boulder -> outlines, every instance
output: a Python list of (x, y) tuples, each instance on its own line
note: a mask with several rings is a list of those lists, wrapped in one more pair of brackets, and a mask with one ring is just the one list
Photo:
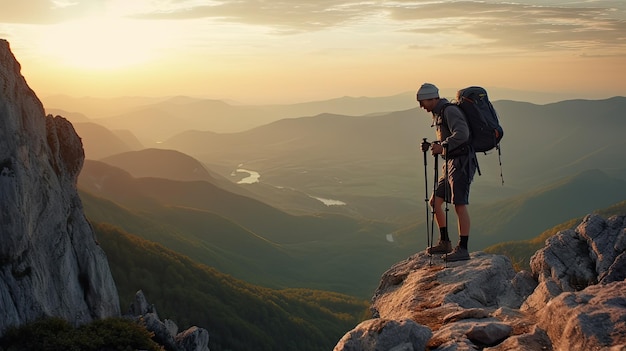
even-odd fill
[(432, 334), (430, 329), (419, 325), (410, 319), (398, 320), (389, 320), (377, 318), (365, 321), (360, 324), (341, 339), (335, 347), (333, 351), (377, 351), (381, 350), (406, 351), (411, 351), (426, 350), (426, 345)]
[(552, 299), (547, 305), (536, 313), (537, 325), (546, 331), (557, 350), (596, 350), (620, 345), (626, 350), (626, 280), (602, 285), (594, 285), (577, 292), (565, 292)]
[(135, 295), (135, 300), (131, 303), (128, 314), (128, 317), (145, 324), (146, 329), (154, 333), (153, 339), (168, 350), (175, 351), (208, 351), (209, 335), (208, 331), (200, 327), (193, 326), (179, 333), (178, 332), (178, 327), (174, 321), (167, 319), (161, 320), (158, 315), (155, 306), (149, 303), (143, 291), (139, 290)]
[(488, 309), (495, 310), (501, 307), (519, 308), (527, 296), (531, 294), (537, 284), (527, 272), (515, 272), (509, 259), (504, 256), (486, 254), (482, 252), (472, 253), (472, 258), (468, 261), (449, 263), (447, 269), (441, 260), (430, 266), (430, 257), (424, 252), (420, 252), (395, 265), (383, 274), (380, 284), (373, 297), (371, 308), (374, 317), (390, 319), (412, 318), (419, 321), (423, 319), (429, 320), (435, 312), (442, 319), (449, 313), (462, 309)]
[[(515, 272), (509, 260), (505, 256), (473, 252), (470, 260), (446, 264), (437, 258), (432, 259), (423, 251), (396, 264), (384, 273), (372, 299), (371, 309), (374, 319), (362, 323), (343, 337), (334, 350), (367, 350), (379, 340), (375, 335), (382, 325), (410, 324), (409, 320), (429, 330), (420, 332), (421, 338), (433, 334), (426, 342), (427, 350), (467, 350), (482, 349), (486, 351), (533, 350), (626, 350), (626, 251), (626, 215), (616, 216), (605, 219), (597, 215), (587, 215), (577, 227), (562, 231), (547, 240), (544, 247), (536, 252), (531, 259), (531, 272)], [(387, 346), (404, 350), (422, 350), (421, 344), (409, 343), (404, 333), (395, 340), (384, 339)]]

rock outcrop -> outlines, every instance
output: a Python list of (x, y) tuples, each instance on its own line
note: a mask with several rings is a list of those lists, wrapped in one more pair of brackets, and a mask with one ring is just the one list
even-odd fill
[(161, 320), (154, 305), (149, 304), (142, 290), (135, 294), (135, 301), (130, 305), (129, 317), (133, 318), (136, 320), (142, 319), (145, 324), (147, 329), (154, 333), (153, 339), (161, 345), (165, 346), (167, 350), (176, 351), (208, 351), (209, 334), (205, 329), (194, 326), (180, 332), (178, 327), (174, 321), (167, 319)]
[(61, 317), (77, 325), (100, 318), (120, 315), (118, 295), (105, 254), (96, 241), (91, 227), (84, 215), (81, 201), (76, 190), (76, 183), (84, 158), (81, 141), (68, 121), (61, 117), (45, 116), (43, 106), (20, 73), (20, 66), (10, 50), (8, 42), (0, 39), (0, 239), (2, 243), (0, 247), (0, 335), (10, 326), (22, 324), (44, 316)]
[(531, 272), (515, 272), (508, 257), (480, 252), (472, 253), (470, 261), (449, 263), (446, 268), (442, 261), (436, 260), (430, 265), (430, 257), (424, 252), (420, 252), (393, 266), (384, 274), (372, 300), (371, 310), (374, 318), (358, 325), (338, 342), (334, 351), (413, 350), (481, 350), (490, 351), (524, 350), (626, 350), (626, 216), (615, 216), (606, 220), (596, 215), (588, 215), (576, 229), (561, 231), (546, 241), (546, 245), (531, 258)]
[[(78, 176), (84, 163), (84, 152), (81, 141), (70, 122), (59, 116), (45, 116), (42, 104), (20, 73), (20, 66), (10, 50), (8, 42), (0, 39), (0, 242), (0, 312), (0, 337), (11, 326), (18, 326), (43, 317), (60, 317), (77, 326), (98, 319), (120, 316), (119, 298), (105, 254), (96, 241), (94, 233), (84, 214), (76, 186)], [(172, 320), (160, 321), (155, 309), (139, 292), (128, 317), (143, 319), (147, 329), (155, 334), (155, 339), (169, 350), (192, 351), (208, 351), (209, 334), (206, 330), (194, 326), (180, 333)]]

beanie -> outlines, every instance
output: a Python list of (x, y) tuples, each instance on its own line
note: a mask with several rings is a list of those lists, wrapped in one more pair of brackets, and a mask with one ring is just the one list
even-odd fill
[(430, 83), (424, 83), (419, 89), (417, 92), (417, 101), (431, 99), (435, 98), (439, 98), (438, 89), (436, 86)]

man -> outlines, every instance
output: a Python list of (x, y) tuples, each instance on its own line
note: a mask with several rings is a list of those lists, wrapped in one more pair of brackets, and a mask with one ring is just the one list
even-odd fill
[[(427, 249), (429, 254), (442, 254), (443, 258), (450, 262), (454, 261), (469, 260), (468, 241), (470, 230), (470, 218), (468, 210), (470, 185), (476, 170), (477, 162), (475, 152), (469, 144), (470, 132), (466, 119), (459, 107), (455, 105), (451, 105), (447, 99), (439, 97), (439, 90), (434, 84), (424, 83), (417, 92), (417, 98), (421, 108), (432, 113), (433, 119), (432, 126), (436, 126), (437, 141), (431, 143), (424, 141), (421, 146), (423, 153), (430, 149), (433, 156), (441, 155), (445, 161), (442, 170), (442, 175), (438, 180), (433, 194), (430, 200), (430, 206), (434, 209), (436, 222), (440, 232), (440, 238), (438, 244)], [(442, 207), (444, 202), (453, 203), (458, 220), (459, 244), (452, 250), (444, 211)], [(449, 175), (446, 180), (446, 167)]]

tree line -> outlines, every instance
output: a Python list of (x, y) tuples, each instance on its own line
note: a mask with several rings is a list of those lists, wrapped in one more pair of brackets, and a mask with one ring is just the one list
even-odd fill
[(358, 298), (331, 292), (306, 289), (292, 289), (278, 290), (251, 285), (209, 267), (199, 264), (184, 256), (157, 244), (127, 233), (112, 225), (103, 223), (92, 223), (98, 242), (106, 253), (112, 273), (118, 289), (122, 310), (132, 302), (137, 291), (142, 290), (150, 303), (154, 304), (160, 318), (175, 321), (181, 331), (193, 325), (207, 329), (210, 335), (209, 348), (214, 351), (251, 349), (264, 350), (288, 349), (295, 350), (311, 350), (332, 349), (340, 338), (362, 320), (369, 318), (368, 302)]

